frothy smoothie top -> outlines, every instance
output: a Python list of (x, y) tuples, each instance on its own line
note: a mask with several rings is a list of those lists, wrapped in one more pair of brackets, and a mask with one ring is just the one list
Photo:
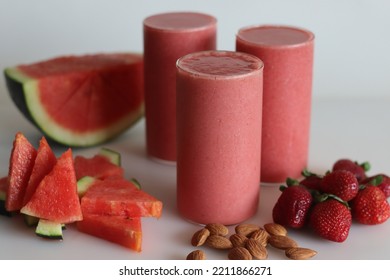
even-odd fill
[(262, 69), (263, 67), (263, 62), (255, 56), (240, 52), (226, 51), (203, 51), (201, 52), (193, 53), (180, 58), (177, 63), (178, 68), (194, 75), (213, 77), (222, 77), (243, 76)]
[(206, 27), (210, 25), (216, 25), (216, 19), (212, 16), (206, 14), (193, 12), (173, 12), (171, 13), (167, 13), (157, 14), (149, 17), (144, 20), (144, 27), (167, 31), (181, 31), (197, 29), (201, 29)]
[(299, 45), (305, 43), (314, 39), (314, 35), (309, 31), (293, 27), (285, 26), (269, 26), (265, 25), (263, 26), (256, 26), (244, 28), (239, 31), (237, 36), (239, 40), (240, 39), (249, 43), (257, 44), (265, 46), (282, 46)]

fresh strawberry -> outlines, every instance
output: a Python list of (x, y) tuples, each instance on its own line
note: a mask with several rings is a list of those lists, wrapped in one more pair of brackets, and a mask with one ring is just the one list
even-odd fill
[(384, 174), (379, 174), (369, 177), (365, 180), (362, 183), (376, 186), (382, 190), (387, 198), (390, 197), (390, 177)]
[(324, 177), (322, 183), (322, 191), (326, 193), (333, 194), (337, 196), (341, 199), (345, 201), (349, 201), (354, 198), (357, 194), (359, 189), (359, 184), (357, 179), (354, 174), (349, 171), (343, 170), (338, 170), (327, 173)]
[(333, 198), (329, 198), (322, 202), (317, 203), (313, 208), (310, 217), (310, 225), (318, 235), (325, 239), (336, 242), (342, 242), (346, 240), (349, 234), (350, 229), (352, 222), (352, 217), (351, 212), (347, 206), (343, 203)]
[(349, 159), (340, 159), (335, 162), (333, 166), (332, 171), (339, 170), (346, 170), (352, 172), (356, 177), (359, 182), (360, 182), (366, 178), (366, 173), (370, 168), (369, 162), (365, 162), (361, 164), (358, 163)]
[(315, 190), (321, 190), (322, 182), (322, 176), (320, 176), (307, 170), (308, 169), (304, 169), (301, 174), (304, 176), (304, 179), (303, 179), (298, 183), (310, 189)]
[(307, 219), (308, 213), (310, 208), (312, 204), (313, 199), (311, 194), (305, 187), (298, 185), (292, 185), (294, 186), (281, 187), (282, 192), (277, 201), (273, 209), (272, 213), (274, 222), (286, 226), (293, 228), (300, 228), (304, 226)]
[(351, 205), (353, 216), (359, 223), (370, 225), (380, 224), (385, 222), (390, 216), (390, 206), (385, 195), (381, 189), (376, 186), (371, 185), (367, 185), (362, 189), (360, 190), (356, 197), (352, 200)]

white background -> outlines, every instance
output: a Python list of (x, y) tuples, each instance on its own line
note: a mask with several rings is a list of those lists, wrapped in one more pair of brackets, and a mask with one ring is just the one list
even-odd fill
[[(389, 68), (390, 62), (390, 0), (326, 0), (322, 1), (302, 0), (291, 1), (275, 0), (168, 0), (164, 1), (138, 0), (69, 0), (65, 1), (55, 0), (0, 0), (0, 68), (21, 63), (26, 63), (66, 54), (76, 54), (107, 51), (142, 51), (142, 22), (145, 17), (156, 13), (187, 10), (203, 12), (214, 15), (218, 21), (218, 49), (234, 50), (235, 35), (238, 29), (248, 25), (269, 23), (295, 25), (309, 29), (316, 34), (314, 90), (314, 96), (382, 97), (390, 94)], [(2, 80), (0, 86), (5, 87)]]
[[(390, 131), (389, 127), (390, 115), (390, 1), (336, 0), (319, 1), (307, 0), (290, 1), (272, 0), (220, 0), (196, 1), (172, 0), (168, 1), (82, 0), (59, 1), (55, 0), (0, 0), (0, 69), (22, 63), (29, 63), (60, 55), (116, 51), (129, 51), (142, 52), (142, 19), (159, 12), (191, 10), (212, 14), (218, 18), (218, 49), (234, 50), (235, 33), (243, 26), (268, 23), (295, 25), (309, 29), (316, 34), (312, 121), (309, 168), (318, 173), (326, 171), (337, 158), (346, 157), (360, 161), (370, 160), (373, 168), (370, 174), (382, 172), (390, 174)], [(137, 253), (117, 245), (79, 233), (71, 226), (66, 232), (62, 243), (47, 242), (37, 237), (18, 220), (0, 217), (0, 259), (183, 259), (193, 248), (189, 243), (189, 238), (200, 226), (188, 223), (177, 214), (175, 202), (175, 167), (155, 163), (146, 157), (144, 126), (144, 120), (118, 138), (106, 145), (122, 153), (122, 162), (128, 177), (136, 177), (143, 185), (144, 189), (163, 201), (164, 208), (161, 220), (143, 219), (143, 253)], [(378, 226), (365, 226), (354, 223), (347, 241), (341, 244), (320, 239), (309, 232), (291, 231), (291, 235), (300, 245), (319, 250), (316, 259), (390, 259), (390, 221)], [(42, 135), (27, 121), (11, 102), (4, 84), (4, 79), (0, 78), (0, 175), (6, 175), (12, 142), (16, 131), (22, 131), (35, 146)], [(272, 208), (279, 194), (276, 188), (262, 186), (259, 212), (247, 222), (263, 224), (271, 221)], [(210, 259), (226, 259), (226, 253), (206, 250)], [(99, 147), (85, 149), (74, 149), (74, 154), (93, 155)], [(285, 259), (283, 253), (271, 248), (269, 259)], [(57, 155), (64, 151), (64, 147), (53, 146)]]

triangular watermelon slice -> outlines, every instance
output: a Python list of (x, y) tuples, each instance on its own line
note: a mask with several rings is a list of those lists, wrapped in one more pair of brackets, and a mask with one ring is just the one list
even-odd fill
[(5, 208), (6, 206), (7, 211), (15, 211), (20, 210), (23, 206), (23, 201), (28, 182), (31, 175), (37, 153), (36, 150), (21, 132), (18, 132), (15, 136), (11, 153), (9, 165), (9, 171), (8, 175), (9, 185), (6, 195)]
[(85, 214), (82, 221), (78, 222), (77, 225), (78, 230), (85, 233), (110, 241), (121, 245), (139, 252), (141, 251), (142, 239), (141, 218), (130, 218), (111, 216), (105, 216), (89, 214)]
[(21, 209), (21, 213), (55, 222), (64, 224), (82, 220), (82, 214), (79, 200), (77, 192), (77, 184), (74, 167), (72, 153), (71, 149), (69, 149), (61, 155), (51, 172), (47, 175), (44, 178), (38, 186), (35, 192), (28, 203)]
[(81, 206), (83, 214), (89, 214), (115, 216), (132, 217), (161, 217), (163, 203), (151, 195), (141, 190), (133, 183), (122, 178), (111, 178), (113, 179), (98, 180), (89, 188), (81, 200)]
[(52, 169), (56, 163), (57, 159), (54, 153), (50, 147), (45, 137), (42, 137), (39, 145), (36, 158), (34, 164), (33, 168), (26, 190), (23, 201), (23, 205), (27, 204), (27, 203), (31, 198), (35, 191), (37, 187), (42, 180)]

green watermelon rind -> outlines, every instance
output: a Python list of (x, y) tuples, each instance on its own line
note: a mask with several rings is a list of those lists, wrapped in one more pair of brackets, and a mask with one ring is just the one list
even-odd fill
[(36, 235), (45, 238), (58, 240), (62, 240), (63, 238), (63, 232), (62, 234), (63, 225), (60, 223), (58, 223), (43, 219), (39, 219), (38, 223), (35, 230)]
[(83, 197), (88, 190), (98, 179), (94, 177), (88, 176), (84, 176), (77, 181), (77, 192), (80, 199)]
[(23, 73), (16, 67), (11, 67), (4, 70), (7, 86), (12, 99), (18, 108), (23, 114), (30, 121), (48, 137), (56, 142), (67, 146), (76, 147), (86, 147), (93, 146), (104, 143), (118, 136), (129, 128), (135, 125), (144, 115), (144, 102), (140, 103), (138, 108), (114, 123), (113, 125), (97, 130), (85, 132), (76, 132), (57, 123), (47, 114), (39, 99), (39, 91), (38, 89), (39, 81), (28, 76)]
[(105, 157), (112, 163), (118, 166), (121, 166), (121, 154), (118, 152), (112, 149), (105, 147), (103, 147), (99, 150), (98, 154)]

